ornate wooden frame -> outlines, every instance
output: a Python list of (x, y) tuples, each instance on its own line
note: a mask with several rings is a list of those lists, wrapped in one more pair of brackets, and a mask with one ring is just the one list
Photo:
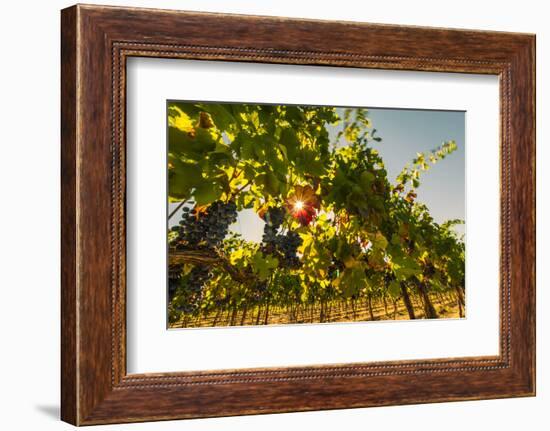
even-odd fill
[[(62, 11), (62, 94), (62, 380), (61, 419), (76, 425), (359, 407), (535, 395), (535, 35), (339, 22), (77, 5)], [(500, 76), (501, 136), (501, 215), (500, 352), (498, 356), (302, 367), (126, 375), (125, 357), (125, 63), (129, 56), (340, 66), (366, 68), (494, 74)]]

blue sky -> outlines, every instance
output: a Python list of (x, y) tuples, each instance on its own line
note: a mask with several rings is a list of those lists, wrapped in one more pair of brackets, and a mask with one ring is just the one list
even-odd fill
[[(401, 109), (369, 108), (368, 115), (377, 131), (377, 135), (383, 139), (380, 143), (372, 142), (372, 146), (378, 150), (384, 161), (390, 182), (394, 182), (396, 177), (405, 165), (413, 159), (418, 152), (427, 152), (437, 147), (447, 140), (455, 140), (458, 147), (456, 151), (434, 165), (422, 175), (417, 200), (427, 205), (434, 219), (440, 223), (450, 219), (465, 219), (465, 111), (444, 111)], [(246, 240), (261, 241), (263, 222), (253, 210), (245, 210), (239, 214), (239, 220), (232, 226), (232, 230), (242, 234)], [(458, 233), (463, 234), (465, 230), (464, 225), (455, 227)], [(176, 224), (179, 218), (176, 214), (170, 221), (170, 225)], [(338, 127), (328, 131), (334, 136), (337, 132)], [(170, 203), (169, 211), (177, 205)]]
[[(378, 135), (382, 138), (382, 142), (378, 143), (374, 142), (373, 147), (378, 149), (385, 163), (389, 180), (393, 181), (406, 163), (416, 157), (416, 153), (429, 151), (447, 140), (455, 140), (458, 147), (456, 151), (449, 156), (433, 165), (421, 178), (421, 184), (417, 191), (419, 201), (427, 205), (436, 221), (441, 223), (447, 220), (456, 218), (465, 220), (465, 111), (445, 111), (390, 109), (369, 109), (369, 116)], [(465, 231), (464, 226), (457, 226), (457, 231), (461, 233)]]

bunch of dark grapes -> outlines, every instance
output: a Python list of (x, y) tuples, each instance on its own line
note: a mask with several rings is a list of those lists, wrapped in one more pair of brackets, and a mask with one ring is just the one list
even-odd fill
[(178, 293), (183, 297), (183, 301), (175, 308), (179, 311), (181, 311), (187, 314), (192, 314), (198, 311), (203, 297), (203, 288), (206, 282), (210, 279), (211, 275), (208, 266), (204, 265), (195, 265), (186, 277), (183, 283), (178, 284), (180, 289)]
[(266, 297), (268, 293), (268, 285), (267, 281), (260, 281), (256, 283), (255, 283), (253, 287), (252, 294), (252, 299), (255, 303), (259, 303), (263, 301)]
[(425, 277), (433, 277), (436, 271), (435, 267), (432, 262), (427, 262), (424, 268), (424, 269), (423, 273)]
[(283, 266), (291, 268), (297, 268), (301, 265), (297, 255), (297, 251), (298, 247), (302, 244), (303, 240), (297, 233), (293, 231), (289, 231), (284, 235), (278, 235), (276, 242), (278, 250), (282, 256), (283, 262)]
[(207, 208), (205, 212), (197, 212), (195, 208), (191, 210), (187, 207), (183, 208), (182, 217), (178, 226), (174, 226), (171, 230), (177, 233), (177, 237), (171, 241), (171, 246), (180, 250), (184, 249), (213, 248), (219, 246), (226, 236), (228, 232), (229, 226), (237, 220), (237, 207), (234, 201), (225, 202), (221, 201), (215, 201)]
[(172, 301), (180, 285), (182, 265), (176, 265), (169, 268), (168, 283), (168, 291), (169, 301)]
[(214, 300), (215, 306), (218, 308), (224, 308), (230, 303), (230, 299), (231, 299), (229, 295), (226, 295), (226, 296)]
[(265, 221), (264, 231), (262, 241), (261, 252), (269, 254), (276, 255), (280, 262), (281, 266), (292, 268), (296, 268), (300, 266), (300, 262), (297, 256), (297, 249), (303, 243), (301, 238), (295, 231), (289, 231), (285, 234), (277, 233), (284, 220), (285, 212), (284, 208), (271, 207), (266, 212), (264, 217)]
[(271, 207), (266, 212), (264, 216), (265, 223), (264, 227), (264, 231), (262, 239), (263, 244), (262, 248), (262, 252), (272, 254), (276, 249), (277, 233), (284, 220), (285, 212), (283, 208)]
[(265, 216), (266, 225), (267, 225), (277, 230), (282, 224), (284, 220), (285, 212), (284, 208), (274, 207), (270, 207), (266, 212)]

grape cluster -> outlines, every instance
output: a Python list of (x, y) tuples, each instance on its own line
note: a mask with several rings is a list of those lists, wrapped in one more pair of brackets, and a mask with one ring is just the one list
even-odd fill
[(266, 210), (264, 231), (262, 239), (261, 252), (278, 256), (281, 266), (292, 268), (296, 268), (300, 266), (300, 262), (297, 256), (297, 249), (302, 243), (301, 237), (295, 232), (290, 230), (285, 234), (277, 233), (284, 220), (285, 212), (283, 208), (272, 207)]
[(229, 295), (225, 295), (224, 297), (216, 299), (214, 299), (214, 303), (217, 308), (223, 308), (227, 306), (230, 302), (231, 297)]
[(276, 207), (271, 207), (266, 211), (265, 216), (266, 225), (272, 228), (277, 229), (281, 226), (284, 220), (285, 212), (284, 208)]
[(254, 284), (252, 291), (252, 299), (255, 303), (259, 303), (265, 299), (267, 295), (268, 291), (268, 285), (267, 281), (258, 281), (258, 282)]
[(170, 268), (168, 280), (168, 291), (169, 301), (172, 301), (180, 285), (181, 273), (182, 267), (178, 265), (178, 268)]
[(205, 265), (195, 265), (183, 280), (183, 283), (180, 282), (178, 286), (180, 288), (178, 292), (183, 298), (183, 301), (175, 308), (179, 311), (181, 311), (187, 314), (192, 314), (198, 311), (203, 297), (203, 285), (210, 279), (211, 275), (209, 268)]
[(190, 210), (187, 206), (183, 208), (182, 217), (178, 226), (172, 227), (172, 231), (177, 232), (177, 237), (171, 241), (171, 246), (179, 250), (186, 249), (195, 249), (203, 247), (212, 248), (219, 246), (226, 236), (228, 232), (229, 226), (237, 220), (237, 207), (234, 201), (224, 202), (219, 200), (214, 202), (207, 208), (205, 212), (199, 212), (194, 208)]
[(303, 240), (297, 233), (293, 231), (289, 231), (286, 235), (279, 235), (277, 239), (277, 247), (282, 255), (283, 261), (283, 265), (292, 268), (296, 268), (300, 266), (300, 262), (297, 256), (297, 251), (298, 247), (302, 244)]
[(436, 271), (436, 269), (432, 262), (427, 262), (425, 265), (423, 273), (425, 277), (433, 277)]
[(277, 234), (278, 231), (283, 222), (285, 213), (283, 208), (271, 207), (266, 211), (264, 218), (265, 222), (263, 235), (262, 240), (264, 248), (263, 252), (272, 253), (276, 250)]

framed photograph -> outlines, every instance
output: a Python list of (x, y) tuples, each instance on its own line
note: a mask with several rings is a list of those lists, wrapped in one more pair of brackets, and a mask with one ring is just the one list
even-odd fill
[(80, 5), (62, 10), (62, 420), (82, 425), (528, 396), (535, 395), (535, 35)]

